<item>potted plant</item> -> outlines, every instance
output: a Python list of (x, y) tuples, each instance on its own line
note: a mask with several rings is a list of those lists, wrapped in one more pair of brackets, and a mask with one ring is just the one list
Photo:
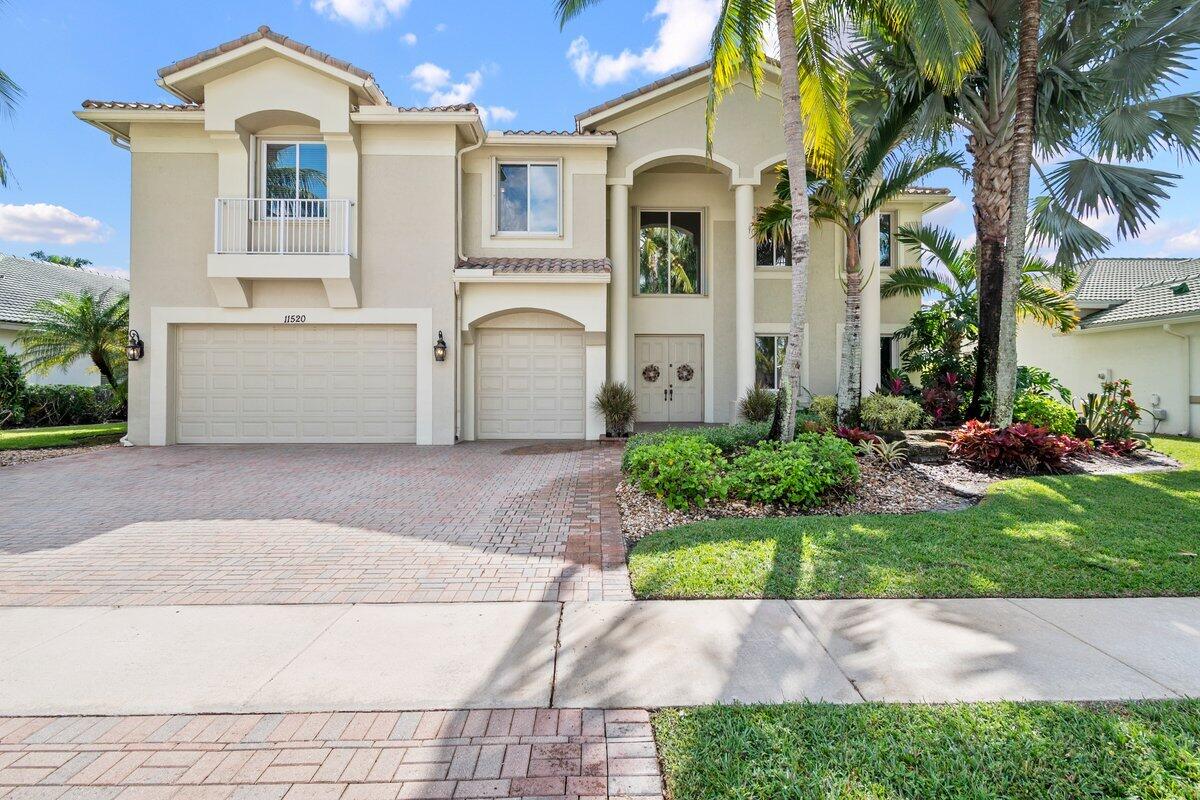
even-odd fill
[(593, 408), (604, 417), (607, 437), (617, 439), (622, 439), (628, 436), (636, 414), (636, 399), (632, 390), (624, 382), (606, 382), (600, 388), (593, 402)]

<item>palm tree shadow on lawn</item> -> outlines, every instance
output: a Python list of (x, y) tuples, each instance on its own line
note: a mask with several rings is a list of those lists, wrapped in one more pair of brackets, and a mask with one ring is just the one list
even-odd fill
[(1200, 474), (1188, 471), (1131, 475), (1042, 477), (1009, 481), (995, 485), (980, 505), (961, 511), (898, 515), (715, 520), (653, 534), (635, 545), (629, 561), (636, 595), (640, 597), (747, 597), (792, 598), (1194, 595), (1200, 592), (1200, 557), (1193, 556), (1200, 541)]

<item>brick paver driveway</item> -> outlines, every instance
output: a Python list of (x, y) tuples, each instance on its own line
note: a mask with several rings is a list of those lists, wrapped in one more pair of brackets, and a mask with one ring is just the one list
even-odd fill
[(583, 443), (550, 444), (495, 442), (431, 448), (377, 445), (236, 446), (111, 449), (0, 469), (0, 605), (204, 604), (627, 599), (630, 592), (614, 495), (619, 450)]

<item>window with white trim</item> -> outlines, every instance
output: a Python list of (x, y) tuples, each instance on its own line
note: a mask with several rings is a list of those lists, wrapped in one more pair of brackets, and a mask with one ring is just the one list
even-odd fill
[(893, 242), (894, 234), (893, 229), (894, 223), (892, 213), (879, 213), (879, 263), (882, 268), (889, 268), (893, 266)]
[(781, 379), (788, 336), (784, 335), (760, 335), (755, 338), (755, 357), (756, 385), (776, 391), (782, 383)]
[(561, 213), (560, 168), (558, 162), (520, 162), (505, 161), (497, 163), (496, 186), (496, 229), (498, 233), (559, 234)]
[(326, 144), (314, 141), (296, 141), (262, 140), (259, 146), (259, 177), (261, 196), (271, 201), (266, 204), (266, 215), (273, 216), (325, 217), (327, 212), (324, 201), (328, 199), (328, 161)]

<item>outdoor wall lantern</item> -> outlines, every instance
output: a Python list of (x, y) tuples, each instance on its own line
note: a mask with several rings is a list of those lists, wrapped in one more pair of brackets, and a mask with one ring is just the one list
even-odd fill
[(130, 329), (128, 336), (128, 340), (126, 350), (128, 361), (132, 362), (141, 360), (144, 355), (144, 344), (136, 330)]
[(444, 362), (447, 354), (447, 344), (443, 336), (443, 332), (439, 330), (437, 341), (434, 345), (434, 357), (436, 362)]

